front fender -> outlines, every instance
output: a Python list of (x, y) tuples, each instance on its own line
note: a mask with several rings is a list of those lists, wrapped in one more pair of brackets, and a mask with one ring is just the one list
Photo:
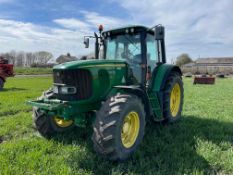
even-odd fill
[(144, 105), (146, 114), (147, 114), (146, 116), (148, 117), (152, 115), (151, 106), (147, 93), (140, 88), (140, 86), (135, 85), (127, 86), (121, 85), (123, 86), (114, 86), (111, 92), (110, 94), (109, 92), (109, 96), (111, 96), (119, 92), (124, 92), (133, 94), (139, 97), (142, 101)]

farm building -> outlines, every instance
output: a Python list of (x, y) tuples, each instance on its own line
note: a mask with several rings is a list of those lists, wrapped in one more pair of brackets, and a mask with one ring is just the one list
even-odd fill
[(181, 67), (181, 68), (184, 74), (185, 73), (190, 72), (194, 74), (216, 74), (220, 73), (227, 74), (233, 74), (233, 57), (224, 57), (220, 58), (220, 57), (218, 58), (200, 58), (195, 61), (196, 62), (186, 64), (182, 66)]
[(72, 56), (68, 53), (67, 55), (60, 55), (56, 60), (57, 63), (61, 64), (61, 63), (73, 61), (78, 60), (76, 57)]

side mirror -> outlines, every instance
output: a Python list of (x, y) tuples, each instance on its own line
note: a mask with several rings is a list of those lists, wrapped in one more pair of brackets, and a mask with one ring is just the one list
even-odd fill
[(162, 26), (160, 25), (155, 27), (155, 31), (154, 36), (155, 36), (155, 40), (163, 40), (165, 36), (165, 28)]
[(84, 42), (85, 48), (89, 48), (89, 38), (84, 38)]

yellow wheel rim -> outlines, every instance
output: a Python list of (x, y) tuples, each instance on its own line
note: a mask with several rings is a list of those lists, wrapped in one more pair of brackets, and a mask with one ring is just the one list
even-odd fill
[(181, 95), (181, 91), (180, 86), (177, 82), (173, 87), (171, 92), (170, 99), (170, 107), (171, 115), (174, 117), (176, 117), (178, 112), (180, 108)]
[(73, 121), (71, 120), (65, 120), (59, 117), (55, 116), (54, 119), (55, 122), (57, 126), (58, 126), (63, 128), (71, 126), (73, 123)]
[(121, 133), (121, 137), (122, 143), (124, 147), (129, 148), (133, 146), (138, 136), (140, 127), (140, 123), (139, 116), (137, 112), (132, 111), (126, 116), (124, 120), (122, 129)]

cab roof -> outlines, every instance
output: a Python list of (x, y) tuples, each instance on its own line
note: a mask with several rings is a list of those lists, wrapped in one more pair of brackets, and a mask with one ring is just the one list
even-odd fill
[(120, 33), (125, 32), (126, 29), (130, 29), (134, 28), (135, 31), (141, 31), (143, 30), (152, 32), (154, 31), (149, 28), (145, 26), (139, 25), (127, 25), (129, 26), (124, 26), (119, 28), (115, 28), (105, 31), (102, 32), (105, 33), (110, 32), (114, 34), (115, 33)]

